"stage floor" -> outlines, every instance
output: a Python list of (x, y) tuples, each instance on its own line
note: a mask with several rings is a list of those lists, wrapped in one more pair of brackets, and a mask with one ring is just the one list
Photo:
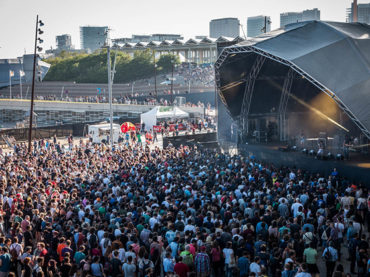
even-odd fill
[(320, 160), (315, 158), (315, 156), (305, 154), (300, 151), (282, 151), (278, 149), (285, 148), (285, 145), (275, 143), (273, 144), (245, 144), (239, 147), (241, 151), (244, 151), (250, 155), (254, 155), (257, 159), (266, 162), (270, 162), (278, 166), (286, 166), (300, 168), (308, 170), (314, 173), (320, 173), (329, 176), (335, 167), (340, 175), (346, 177), (350, 180), (363, 183), (370, 187), (370, 155), (365, 155), (365, 154), (350, 152), (350, 160), (337, 160), (333, 159), (327, 160)]

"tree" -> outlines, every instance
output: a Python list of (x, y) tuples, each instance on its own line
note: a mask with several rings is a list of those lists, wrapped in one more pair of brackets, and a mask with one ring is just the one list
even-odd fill
[[(78, 83), (107, 83), (107, 49), (102, 49), (91, 54), (81, 53), (71, 53), (66, 51), (62, 51), (59, 56), (45, 60), (46, 62), (52, 64), (45, 78), (45, 81), (74, 81)], [(121, 51), (117, 51), (116, 64), (116, 71), (114, 81), (116, 83), (123, 83), (135, 81), (135, 80), (149, 78), (154, 76), (154, 61), (153, 52), (149, 49), (142, 51), (136, 51), (132, 57), (128, 54)], [(171, 71), (172, 63), (172, 59), (177, 65), (179, 62), (179, 58), (172, 54), (167, 54), (161, 56), (157, 63), (157, 70), (162, 73), (166, 73)], [(115, 53), (114, 49), (111, 53), (111, 61), (113, 65)]]
[(162, 68), (161, 69), (160, 71), (163, 73), (167, 73), (171, 71), (172, 69), (172, 60), (174, 63), (174, 65), (179, 64), (180, 64), (180, 60), (178, 56), (177, 55), (169, 54), (164, 54), (166, 55), (161, 55), (157, 63), (158, 67)]

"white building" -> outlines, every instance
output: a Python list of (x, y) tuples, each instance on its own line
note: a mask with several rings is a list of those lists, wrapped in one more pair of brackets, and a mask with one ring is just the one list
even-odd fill
[(80, 32), (81, 48), (89, 52), (93, 52), (98, 49), (104, 46), (104, 44), (107, 38), (107, 34), (108, 28), (107, 26), (100, 27), (102, 26), (81, 26), (80, 28)]
[(238, 19), (236, 18), (222, 18), (218, 19), (214, 19), (210, 21), (210, 38), (218, 38), (221, 36), (234, 38), (239, 36), (240, 34), (240, 23)]

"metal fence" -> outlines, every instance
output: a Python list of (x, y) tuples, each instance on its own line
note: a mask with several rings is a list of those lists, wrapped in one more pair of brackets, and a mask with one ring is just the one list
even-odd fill
[[(66, 137), (72, 134), (74, 136), (83, 136), (86, 124), (87, 123), (81, 123), (77, 124), (72, 124), (55, 126), (39, 127), (33, 128), (32, 133), (32, 139), (50, 138), (54, 136), (61, 137)], [(28, 140), (28, 136), (29, 128), (17, 128), (13, 129), (0, 130), (0, 137), (6, 136), (7, 137), (13, 137), (17, 141), (24, 141)], [(7, 143), (1, 138), (0, 142), (1, 146)]]

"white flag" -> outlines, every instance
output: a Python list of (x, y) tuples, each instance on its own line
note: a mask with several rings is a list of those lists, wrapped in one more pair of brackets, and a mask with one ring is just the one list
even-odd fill
[(21, 77), (25, 76), (25, 72), (23, 70), (19, 70), (19, 74)]
[(9, 73), (10, 77), (14, 77), (14, 71), (10, 70)]

